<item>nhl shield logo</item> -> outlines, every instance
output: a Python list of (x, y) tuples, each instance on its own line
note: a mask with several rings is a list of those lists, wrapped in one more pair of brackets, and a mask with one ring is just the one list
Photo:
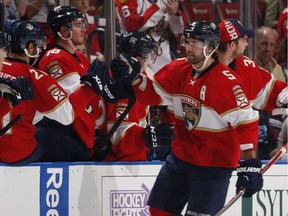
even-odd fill
[(195, 128), (198, 124), (200, 119), (201, 113), (201, 107), (200, 102), (196, 100), (190, 96), (181, 96), (181, 99), (183, 111), (183, 117), (185, 124), (186, 127), (189, 131)]

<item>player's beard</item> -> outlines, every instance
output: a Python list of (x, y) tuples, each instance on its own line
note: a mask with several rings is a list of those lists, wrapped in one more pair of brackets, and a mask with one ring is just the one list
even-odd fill
[(238, 58), (243, 56), (244, 54), (245, 49), (243, 50), (239, 48), (241, 47), (237, 46), (238, 47), (234, 50), (233, 55), (235, 58)]
[(188, 52), (187, 55), (187, 62), (194, 65), (199, 64), (199, 63), (204, 61), (204, 57), (203, 54), (195, 55)]

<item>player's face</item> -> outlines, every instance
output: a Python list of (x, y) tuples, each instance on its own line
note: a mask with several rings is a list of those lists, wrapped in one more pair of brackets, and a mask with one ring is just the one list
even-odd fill
[(80, 45), (84, 43), (87, 27), (86, 22), (85, 24), (84, 20), (75, 20), (73, 21), (72, 22), (72, 30), (73, 34), (72, 39), (71, 39), (74, 45)]
[(187, 61), (191, 64), (196, 65), (204, 60), (203, 50), (204, 46), (204, 44), (203, 42), (196, 39), (188, 38), (186, 38), (184, 43), (186, 50)]
[(246, 48), (248, 46), (248, 42), (246, 38), (239, 38), (238, 42), (235, 47), (234, 52), (234, 57), (237, 58), (243, 56)]

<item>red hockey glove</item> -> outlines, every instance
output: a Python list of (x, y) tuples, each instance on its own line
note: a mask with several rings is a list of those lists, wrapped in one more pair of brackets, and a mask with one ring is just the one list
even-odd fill
[(245, 188), (245, 192), (243, 196), (246, 197), (250, 197), (255, 193), (261, 190), (263, 186), (263, 178), (261, 172), (262, 163), (259, 159), (253, 158), (250, 159), (245, 161), (240, 161), (238, 166), (237, 171), (238, 178), (236, 184), (237, 189), (236, 192), (237, 194), (241, 189)]

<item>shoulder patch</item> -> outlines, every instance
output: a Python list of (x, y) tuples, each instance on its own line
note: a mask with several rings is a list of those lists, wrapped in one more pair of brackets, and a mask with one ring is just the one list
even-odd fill
[(247, 98), (245, 94), (240, 85), (235, 85), (233, 88), (233, 92), (238, 106), (241, 108), (246, 107), (248, 105), (249, 105), (248, 99)]
[(55, 60), (48, 64), (47, 69), (49, 74), (55, 79), (59, 78), (59, 77), (63, 76), (63, 72), (60, 66), (60, 64), (58, 60)]
[(48, 90), (48, 95), (53, 97), (53, 99), (57, 102), (59, 102), (65, 98), (66, 98), (66, 94), (56, 85), (55, 84), (51, 85), (47, 90)]

